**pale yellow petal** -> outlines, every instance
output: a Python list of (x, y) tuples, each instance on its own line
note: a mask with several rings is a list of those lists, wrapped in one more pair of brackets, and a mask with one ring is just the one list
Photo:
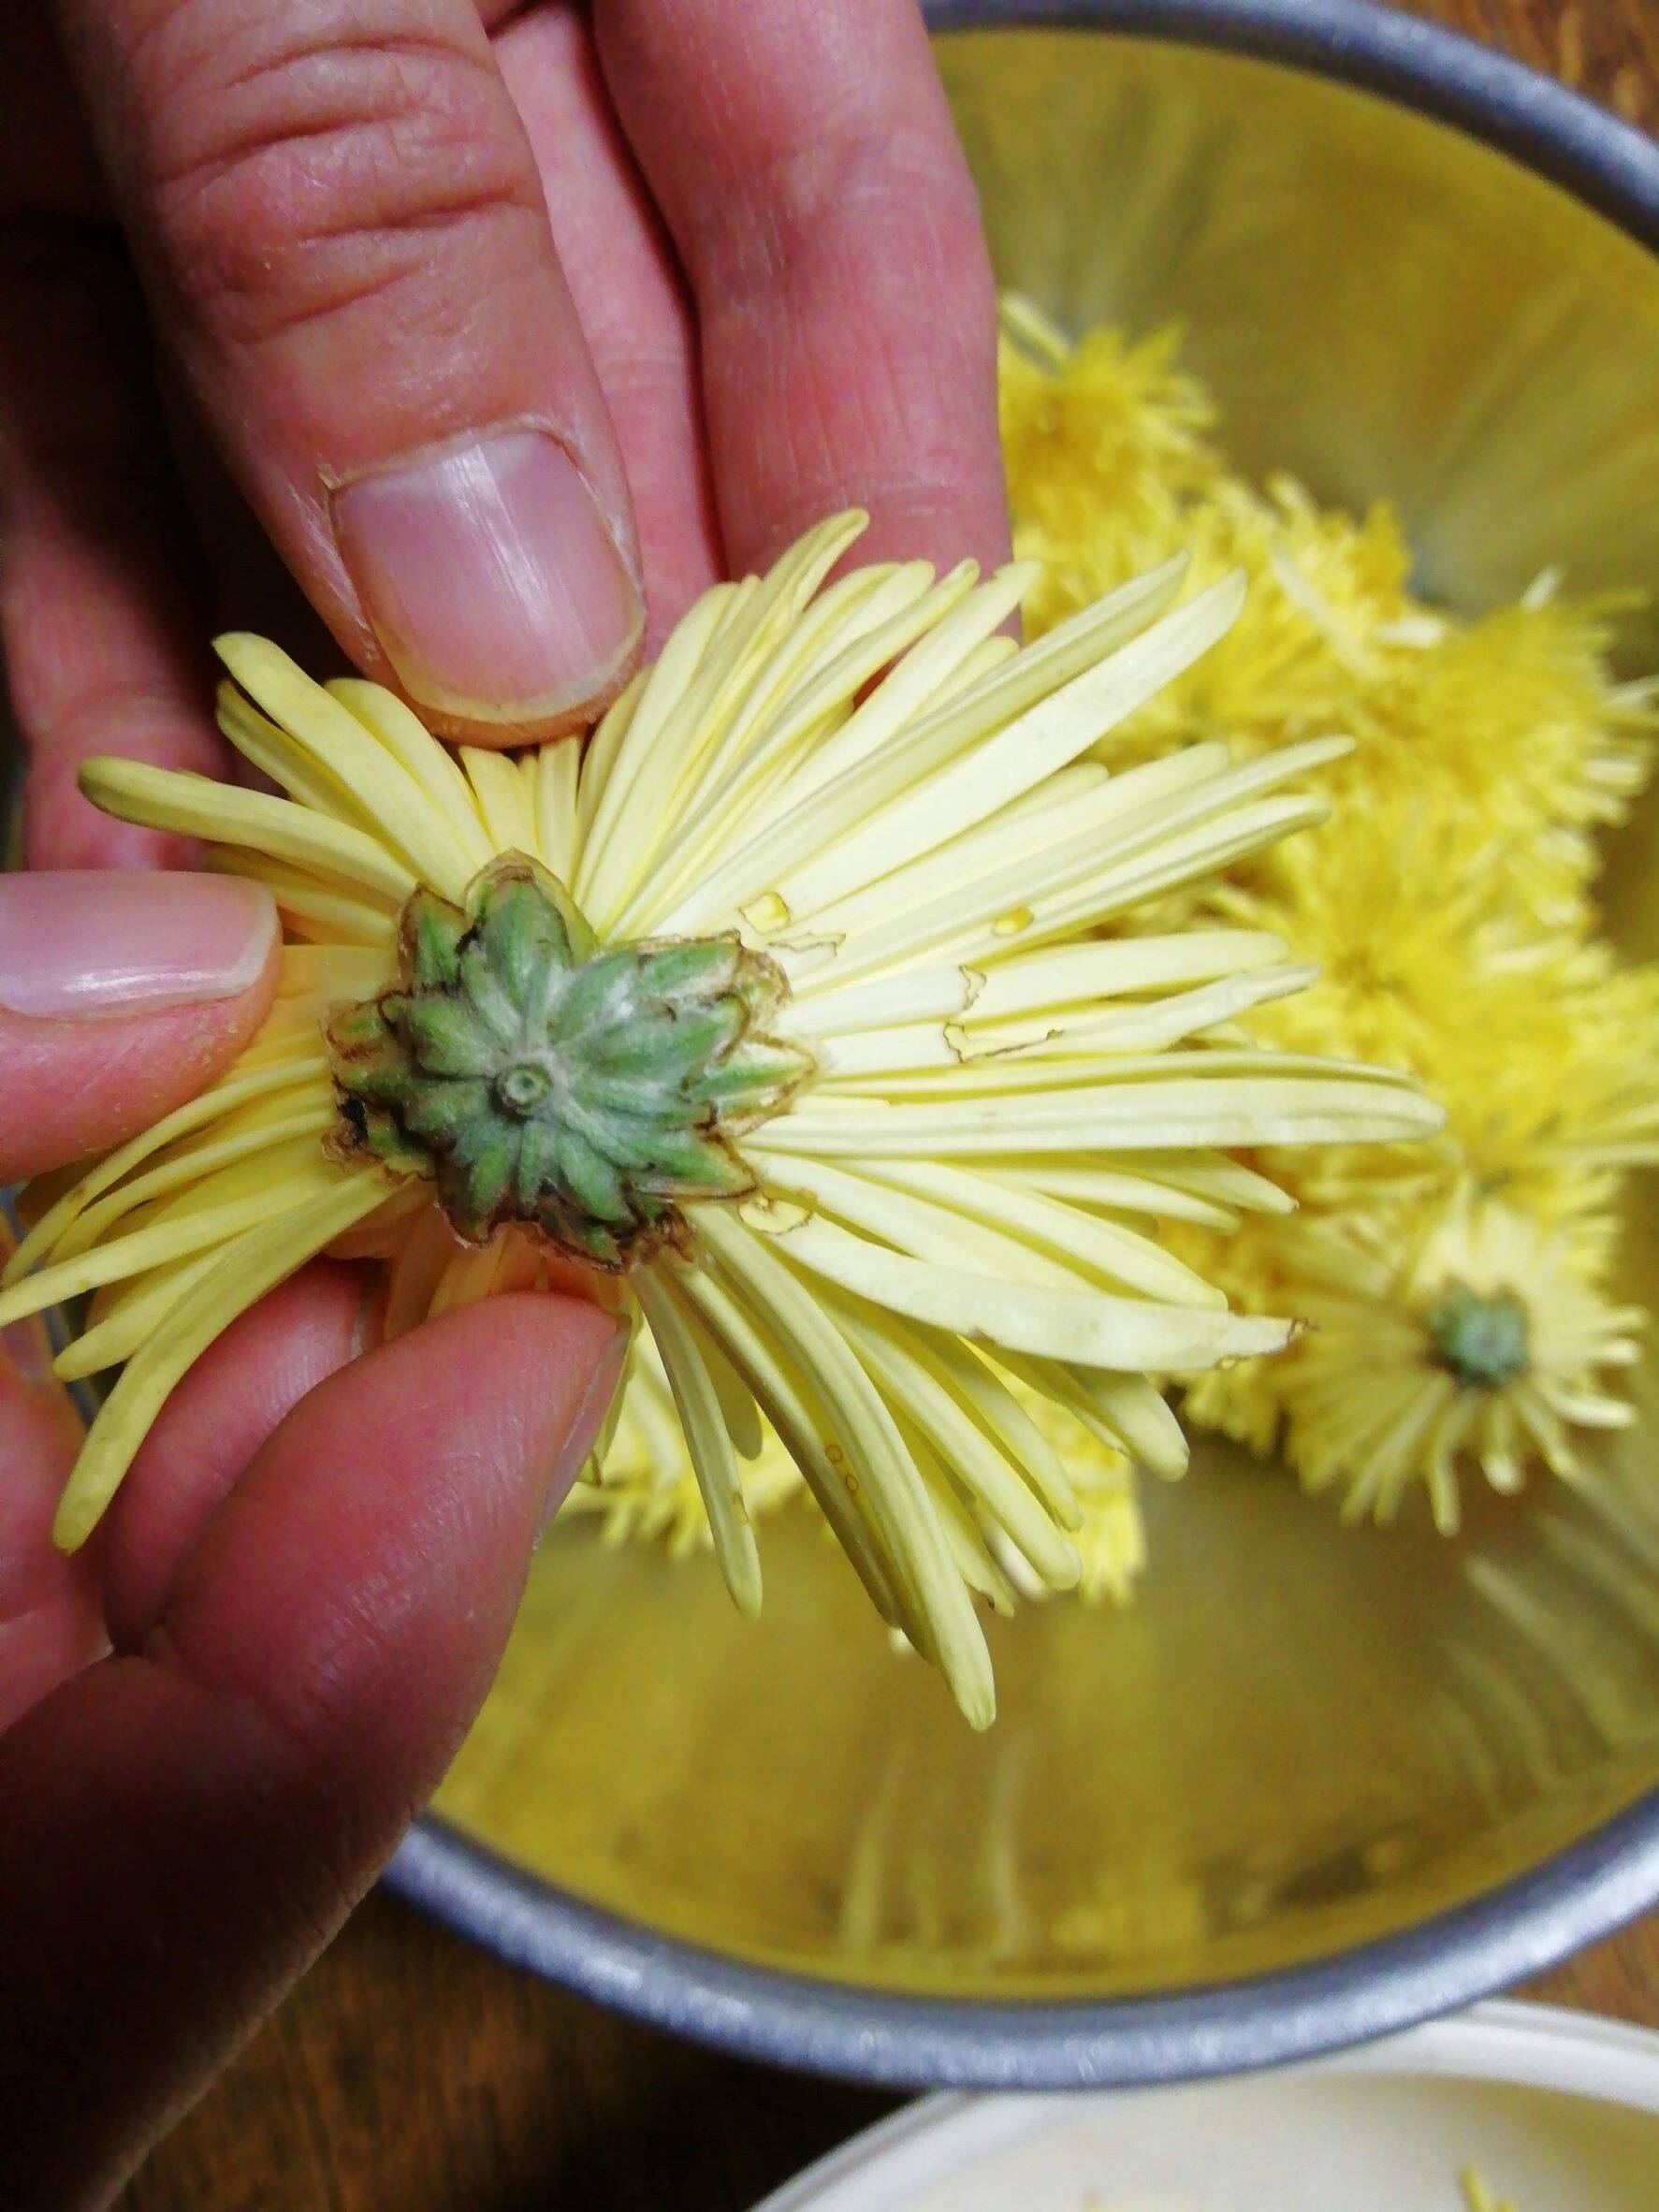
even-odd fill
[(0, 1327), (99, 1287), (240, 1236), (279, 1207), (333, 1186), (339, 1174), (314, 1143), (291, 1144), (208, 1178), (156, 1209), (148, 1225), (111, 1238), (90, 1251), (46, 1266), (0, 1293)]
[[(1011, 659), (981, 690), (938, 706), (881, 751), (809, 792), (764, 826), (764, 872), (748, 878), (757, 893), (829, 847), (917, 781), (981, 745), (1097, 662), (1112, 646), (1137, 633), (1174, 597), (1186, 564), (1179, 560), (1130, 584)], [(710, 909), (723, 912), (752, 894), (727, 885), (724, 875), (710, 892)], [(668, 920), (673, 927), (691, 925), (678, 912)]]
[[(446, 897), (459, 898), (472, 873), (465, 844), (428, 789), (342, 700), (309, 677), (273, 642), (244, 633), (229, 633), (215, 640), (216, 649), (237, 682), (306, 756), (313, 778), (318, 773), (345, 795), (363, 829), (412, 875), (421, 877)], [(234, 743), (246, 724), (235, 721), (224, 725)]]
[(669, 1277), (660, 1283), (648, 1268), (635, 1277), (634, 1289), (659, 1350), (683, 1428), (711, 1530), (716, 1555), (728, 1588), (740, 1611), (752, 1618), (761, 1610), (762, 1590), (759, 1552), (748, 1517), (736, 1460), (717, 1391), (691, 1321), (678, 1309)]
[(577, 845), (577, 795), (582, 756), (582, 738), (574, 735), (545, 745), (536, 755), (529, 756), (535, 775), (535, 829), (537, 843), (543, 862), (560, 881), (568, 885), (573, 874)]
[(384, 687), (357, 678), (337, 678), (325, 687), (411, 775), (431, 800), (461, 851), (470, 874), (486, 866), (493, 855), (471, 788), (450, 752), (429, 732), (411, 708)]
[(12, 1255), (0, 1276), (0, 1288), (10, 1288), (53, 1249), (88, 1205), (156, 1154), (252, 1101), (327, 1083), (327, 1063), (319, 1053), (310, 1053), (247, 1071), (239, 1065), (221, 1082), (166, 1116), (131, 1141), (108, 1154), (47, 1211)]
[(950, 841), (1073, 761), (1208, 649), (1234, 622), (1244, 597), (1243, 577), (1233, 575), (1153, 624), (1151, 628), (965, 757), (915, 782), (879, 813), (871, 809), (853, 836), (811, 865), (777, 880), (773, 887), (793, 915), (809, 916), (874, 879)]
[(80, 771), (81, 788), (94, 804), (116, 818), (157, 829), (174, 831), (218, 845), (250, 849), (262, 857), (289, 862), (356, 892), (400, 909), (415, 888), (415, 875), (384, 845), (366, 833), (281, 798), (231, 786), (210, 778), (155, 767), (138, 762), (104, 758), (86, 761)]
[(272, 892), (287, 931), (305, 941), (392, 952), (397, 939), (398, 910), (387, 900), (357, 895), (309, 871), (275, 861), (255, 851), (226, 849), (208, 853), (206, 865), (212, 872), (234, 874), (263, 883)]
[(494, 852), (520, 852), (532, 859), (541, 859), (534, 808), (512, 757), (496, 749), (464, 747), (460, 756)]
[(309, 1191), (294, 1208), (246, 1231), (187, 1289), (159, 1328), (130, 1360), (95, 1419), (60, 1504), (53, 1529), (54, 1542), (65, 1550), (75, 1550), (91, 1535), (161, 1406), (183, 1374), (230, 1323), (348, 1226), (374, 1209), (384, 1197), (384, 1186), (375, 1176), (338, 1174), (331, 1187)]
[(982, 1276), (928, 1263), (882, 1247), (821, 1218), (809, 1218), (789, 1229), (779, 1240), (797, 1265), (917, 1321), (1010, 1350), (1125, 1372), (1189, 1372), (1230, 1359), (1253, 1357), (1282, 1349), (1291, 1333), (1288, 1322), (1177, 1307)]
[(834, 1420), (852, 1466), (864, 1485), (868, 1510), (910, 1594), (927, 1638), (922, 1648), (936, 1658), (971, 1726), (984, 1727), (995, 1715), (995, 1693), (983, 1637), (962, 1583), (952, 1568), (942, 1531), (929, 1506), (918, 1474), (875, 1387), (817, 1300), (743, 1224), (713, 1207), (699, 1209), (698, 1230), (733, 1277), (761, 1301)]

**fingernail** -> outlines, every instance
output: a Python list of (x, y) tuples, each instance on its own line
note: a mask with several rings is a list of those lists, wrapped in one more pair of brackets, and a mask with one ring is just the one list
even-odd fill
[(472, 720), (511, 721), (550, 717), (604, 695), (638, 641), (645, 621), (642, 599), (594, 496), (564, 446), (545, 431), (518, 429), (451, 444), (350, 483), (334, 494), (333, 516), (342, 556), (381, 645), (412, 699)]
[(601, 1355), (582, 1397), (552, 1472), (543, 1521), (544, 1529), (559, 1508), (599, 1438), (630, 1347), (632, 1332), (625, 1323), (619, 1323), (611, 1341)]
[(0, 1008), (38, 1018), (91, 1019), (226, 999), (251, 987), (262, 973), (279, 932), (275, 905), (265, 886), (232, 878), (138, 871), (88, 870), (0, 877)]

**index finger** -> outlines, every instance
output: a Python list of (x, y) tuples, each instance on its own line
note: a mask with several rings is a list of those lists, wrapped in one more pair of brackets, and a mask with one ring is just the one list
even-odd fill
[(969, 554), (993, 566), (1009, 558), (1008, 526), (997, 428), (995, 290), (974, 192), (914, 0), (861, 0), (857, 7), (779, 0), (764, 8), (735, 8), (723, 0), (597, 0), (595, 22), (603, 64), (621, 119), (675, 238), (697, 298), (707, 429), (726, 552), (735, 572), (763, 564), (827, 511), (863, 504), (874, 517), (860, 560), (924, 556), (943, 565)]

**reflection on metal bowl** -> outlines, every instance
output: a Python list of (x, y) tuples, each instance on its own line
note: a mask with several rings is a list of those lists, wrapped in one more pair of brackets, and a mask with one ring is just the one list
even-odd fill
[[(893, 1658), (842, 1560), (802, 1517), (764, 1530), (765, 1617), (749, 1626), (728, 1606), (712, 1565), (604, 1550), (579, 1522), (546, 1544), (500, 1681), (429, 1823), (398, 1862), (402, 1887), (511, 1955), (656, 2019), (772, 2059), (890, 2080), (1049, 2084), (1187, 2075), (1330, 2045), (1460, 2001), (1582, 1942), (1659, 1896), (1659, 1365), (1642, 1376), (1643, 1420), (1607, 1463), (1608, 1507), (1559, 1492), (1519, 1511), (1492, 1502), (1449, 1544), (1422, 1527), (1351, 1532), (1284, 1479), (1204, 1443), (1186, 1483), (1150, 1500), (1152, 1573), (1128, 1611), (1047, 1605), (994, 1633), (1003, 1718), (983, 1739), (959, 1725), (930, 1672)], [(1426, 594), (1464, 609), (1491, 604), (1560, 562), (1577, 588), (1652, 585), (1659, 571), (1659, 150), (1553, 89), (1455, 40), (1344, 0), (951, 8), (939, 55), (984, 197), (997, 270), (1067, 324), (1186, 322), (1191, 366), (1216, 392), (1241, 464), (1294, 469), (1326, 498), (1397, 502)], [(1659, 876), (1644, 866), (1653, 818), (1614, 857), (1616, 926), (1628, 945), (1659, 946)], [(1646, 1210), (1629, 1236), (1631, 1290), (1659, 1303), (1659, 1245)], [(1632, 629), (1633, 659), (1659, 660), (1652, 617)]]

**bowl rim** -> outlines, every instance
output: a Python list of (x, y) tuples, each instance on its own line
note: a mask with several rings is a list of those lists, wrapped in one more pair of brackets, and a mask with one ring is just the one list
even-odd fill
[(1016, 2000), (910, 1996), (750, 1963), (662, 1934), (559, 1890), (431, 1818), (412, 1830), (385, 1878), (395, 1892), (505, 1958), (590, 2000), (737, 2057), (897, 2090), (948, 2088), (1032, 2090), (1150, 2086), (1237, 2074), (1323, 2056), (1420, 2025), (1541, 1972), (1641, 1914), (1659, 1898), (1659, 1788), (1543, 1866), (1412, 1928), (1321, 1959), (1231, 1982), (1124, 1999)]
[(1659, 253), (1659, 145), (1641, 129), (1518, 59), (1398, 7), (1373, 0), (923, 0), (929, 25), (938, 30), (1044, 28), (1136, 35), (1169, 43), (1197, 44), (1293, 66), (1387, 98), (1463, 130), (1564, 189)]
[[(1244, 1979), (1133, 1999), (1035, 2001), (914, 1997), (739, 1960), (648, 1928), (531, 1875), (429, 1813), (410, 1832), (383, 1878), (393, 1892), (506, 1959), (633, 2017), (740, 2057), (884, 2087), (1043, 2089), (1194, 2080), (1318, 2056), (1406, 2029), (1484, 1998), (1597, 1942), (1659, 1902), (1659, 1787), (1543, 1865), (1415, 1927), (1318, 1960)], [(1659, 254), (1659, 143), (1523, 64), (1438, 25), (1364, 0), (924, 0), (933, 29), (1055, 28), (1107, 32), (1204, 45), (1290, 65), (1384, 96), (1462, 129), (1562, 187)]]

